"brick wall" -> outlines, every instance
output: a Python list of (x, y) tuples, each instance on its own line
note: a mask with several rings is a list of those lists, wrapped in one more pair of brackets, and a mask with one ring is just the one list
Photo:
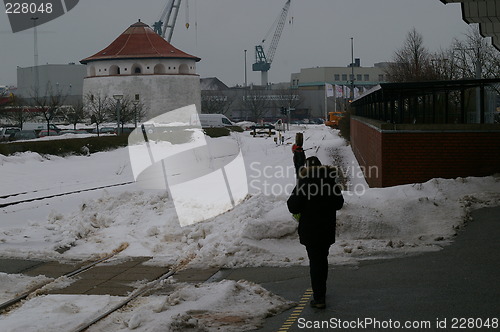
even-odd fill
[(367, 177), (368, 184), (372, 187), (385, 187), (403, 184), (424, 182), (434, 178), (451, 178), (473, 176), (487, 176), (500, 172), (500, 126), (486, 126), (482, 131), (480, 125), (471, 126), (453, 130), (451, 126), (444, 128), (426, 126), (417, 130), (403, 129), (388, 129), (389, 125), (383, 123), (379, 124), (354, 116), (351, 120), (351, 142), (354, 153), (360, 165), (367, 170), (371, 167), (378, 167), (378, 172), (371, 172), (372, 177)]

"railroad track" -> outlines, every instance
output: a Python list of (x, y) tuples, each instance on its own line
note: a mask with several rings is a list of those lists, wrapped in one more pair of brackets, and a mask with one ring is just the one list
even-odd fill
[[(36, 197), (12, 202), (0, 203), (0, 208), (3, 208), (24, 203), (26, 203), (43, 200), (58, 197), (74, 194), (92, 191), (121, 186), (128, 185), (134, 183), (132, 180), (128, 182), (121, 183), (115, 184), (102, 186), (77, 190), (61, 193), (44, 196)], [(39, 191), (32, 191), (30, 192), (25, 192), (0, 196), (0, 199), (4, 200), (8, 198), (32, 193), (36, 193)]]
[[(65, 274), (59, 277), (73, 277), (79, 274), (89, 270), (99, 264), (103, 262), (108, 260), (127, 248), (129, 244), (122, 244), (111, 253), (106, 255), (102, 258), (88, 264)], [(5, 302), (0, 304), (0, 313), (4, 312), (14, 305), (34, 294), (41, 289), (54, 281), (55, 280), (51, 280), (31, 289)], [(57, 280), (58, 278), (54, 279)]]
[[(114, 312), (120, 309), (134, 300), (152, 290), (163, 281), (169, 278), (178, 272), (182, 270), (194, 259), (195, 255), (191, 254), (172, 267), (167, 272), (144, 285), (136, 289), (128, 296), (105, 312), (98, 315), (78, 325), (72, 332), (81, 332), (85, 331), (91, 326), (102, 320)], [(117, 255), (128, 247), (128, 243), (123, 243), (111, 253), (101, 258), (65, 274), (60, 276), (60, 277), (37, 286), (5, 302), (0, 304), (0, 313), (8, 312), (23, 300), (44, 294), (43, 289), (45, 287), (62, 277), (74, 277), (95, 267), (99, 264), (107, 261)]]
[(189, 255), (172, 268), (166, 273), (156, 279), (137, 289), (133, 292), (126, 298), (105, 312), (88, 321), (81, 324), (74, 330), (71, 332), (83, 332), (93, 325), (102, 320), (114, 312), (120, 309), (142, 295), (153, 289), (160, 283), (165, 280), (169, 278), (179, 271), (185, 268), (189, 263), (193, 258), (194, 260), (195, 255)]

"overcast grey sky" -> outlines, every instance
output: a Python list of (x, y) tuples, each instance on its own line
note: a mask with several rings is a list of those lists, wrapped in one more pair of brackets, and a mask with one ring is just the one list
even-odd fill
[[(269, 82), (290, 81), (290, 74), (304, 68), (320, 66), (347, 66), (351, 59), (350, 37), (354, 37), (354, 57), (361, 58), (361, 66), (371, 66), (377, 62), (390, 61), (394, 51), (402, 45), (408, 31), (414, 27), (423, 35), (425, 45), (432, 51), (448, 47), (455, 37), (462, 38), (468, 26), (461, 18), (460, 4), (443, 5), (439, 0), (293, 0), (289, 16), (293, 18), (293, 24), (286, 23), (269, 75)], [(182, 4), (172, 42), (174, 46), (184, 51), (202, 58), (197, 67), (200, 77), (217, 77), (230, 86), (244, 83), (244, 50), (247, 49), (248, 82), (260, 83), (260, 73), (251, 71), (251, 65), (254, 61), (254, 48), (266, 34), (285, 4), (286, 0), (188, 0), (190, 29), (186, 29), (186, 5)], [(80, 0), (79, 4), (68, 13), (38, 28), (38, 42), (39, 64), (60, 64), (76, 62), (106, 47), (129, 26), (139, 19), (150, 25), (157, 20), (167, 0)], [(0, 85), (17, 84), (16, 67), (28, 67), (33, 65), (33, 30), (12, 34), (4, 9), (0, 14)]]

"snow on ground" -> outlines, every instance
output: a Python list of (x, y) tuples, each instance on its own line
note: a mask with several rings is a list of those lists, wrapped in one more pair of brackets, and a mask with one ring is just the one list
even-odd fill
[[(109, 252), (126, 241), (130, 246), (121, 254), (132, 256), (153, 256), (160, 263), (174, 263), (180, 255), (196, 254), (193, 264), (230, 267), (247, 266), (307, 264), (304, 248), (299, 244), (296, 233), (297, 223), (287, 211), (286, 200), (295, 183), (290, 144), (276, 145), (271, 138), (252, 138), (247, 132), (216, 140), (238, 140), (245, 160), (250, 193), (244, 202), (230, 211), (204, 222), (180, 228), (173, 202), (164, 191), (142, 190), (134, 184), (6, 207), (1, 210), (0, 248), (5, 255), (13, 257), (48, 258), (87, 258), (92, 255)], [(451, 239), (466, 217), (466, 205), (470, 203), (497, 204), (499, 199), (500, 183), (496, 177), (453, 179), (434, 179), (425, 183), (385, 188), (368, 188), (362, 177), (349, 146), (333, 131), (323, 126), (303, 126), (285, 134), (287, 143), (292, 143), (296, 131), (305, 129), (305, 146), (307, 156), (316, 155), (325, 163), (336, 162), (349, 178), (344, 196), (346, 201), (344, 208), (338, 212), (338, 245), (331, 248), (330, 263), (347, 263), (366, 258), (399, 255), (439, 248), (443, 241)], [(65, 158), (26, 153), (8, 157), (1, 156), (2, 180), (0, 195), (26, 192), (21, 195), (5, 198), (7, 202), (57, 193), (127, 182), (132, 179), (127, 149), (120, 149), (115, 151), (95, 154), (89, 157), (77, 156)], [(71, 248), (61, 255), (56, 250), (65, 247)]]
[(25, 292), (30, 289), (33, 289), (51, 281), (53, 279), (43, 276), (31, 277), (19, 274), (12, 274), (0, 273), (0, 283), (1, 287), (0, 298), (0, 303), (3, 303)]
[[(174, 290), (167, 296), (151, 296), (138, 299), (135, 304), (113, 314), (106, 319), (92, 326), (88, 331), (168, 331), (172, 332), (191, 331), (245, 331), (259, 328), (265, 318), (291, 308), (295, 304), (271, 293), (260, 286), (247, 281), (232, 281), (226, 280), (216, 283), (196, 285), (184, 284), (176, 284)], [(75, 330), (83, 323), (90, 320), (119, 303), (122, 298), (109, 296), (77, 295), (46, 295), (33, 298), (25, 303), (21, 308), (0, 317), (0, 325), (3, 331), (15, 332), (38, 331), (68, 331)]]
[(150, 331), (169, 331), (173, 332), (192, 331), (246, 331), (259, 328), (265, 318), (274, 315), (290, 308), (296, 304), (273, 294), (256, 284), (246, 281), (239, 281), (225, 280), (216, 283), (196, 285), (184, 284), (177, 284), (175, 290), (167, 296), (151, 296), (140, 300), (140, 305), (134, 306), (125, 312), (121, 312), (113, 315), (113, 319), (108, 319), (91, 327), (88, 331), (127, 331), (131, 330)]
[[(142, 190), (136, 183), (0, 208), (0, 249), (4, 257), (49, 258), (60, 260), (89, 257), (110, 252), (124, 242), (130, 245), (120, 256), (154, 256), (152, 264), (171, 264), (186, 256), (195, 255), (190, 267), (286, 266), (307, 264), (306, 254), (296, 235), (297, 223), (287, 211), (286, 201), (295, 184), (295, 174), (292, 164), (291, 144), (297, 131), (304, 131), (306, 156), (317, 155), (323, 162), (337, 164), (346, 175), (345, 207), (337, 213), (337, 244), (331, 247), (329, 261), (333, 264), (355, 264), (358, 260), (399, 256), (439, 249), (450, 241), (467, 220), (471, 208), (500, 204), (500, 181), (499, 177), (444, 179), (434, 179), (422, 184), (412, 184), (386, 188), (368, 188), (350, 149), (335, 131), (322, 126), (300, 126), (285, 134), (285, 145), (276, 145), (272, 138), (253, 138), (246, 132), (215, 140), (237, 140), (244, 158), (249, 190), (248, 197), (233, 209), (207, 221), (180, 228), (172, 200), (165, 191)], [(93, 330), (116, 331), (132, 329), (147, 331), (169, 326), (174, 331), (193, 326), (218, 327), (237, 330), (256, 325), (268, 312), (279, 311), (288, 305), (254, 284), (227, 282), (195, 286), (183, 285), (170, 297), (146, 297), (128, 309), (107, 319)], [(98, 154), (87, 157), (75, 156), (64, 158), (27, 153), (6, 157), (0, 155), (0, 204), (57, 193), (128, 182), (133, 180), (127, 148)], [(109, 297), (57, 296), (35, 297), (0, 321), (1, 326), (12, 326), (11, 331), (35, 331), (21, 317), (50, 317), (42, 323), (57, 332), (67, 321), (79, 322), (117, 300)], [(5, 292), (8, 283), (1, 282), (0, 292)], [(55, 250), (62, 248), (70, 248), (62, 254)], [(249, 316), (258, 317), (255, 322)]]
[(3, 331), (13, 332), (42, 331), (70, 331), (76, 329), (83, 321), (90, 320), (99, 314), (104, 310), (117, 304), (121, 299), (120, 297), (89, 295), (85, 296), (75, 295), (45, 295), (36, 297), (24, 303), (21, 308), (2, 315), (0, 318), (0, 325)]

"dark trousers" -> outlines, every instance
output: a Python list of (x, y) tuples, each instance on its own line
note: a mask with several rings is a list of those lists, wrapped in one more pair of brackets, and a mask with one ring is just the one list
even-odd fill
[(326, 290), (326, 284), (328, 276), (328, 258), (330, 245), (317, 245), (313, 246), (305, 246), (309, 257), (311, 285), (313, 290), (314, 296), (314, 300), (321, 302), (325, 302)]

